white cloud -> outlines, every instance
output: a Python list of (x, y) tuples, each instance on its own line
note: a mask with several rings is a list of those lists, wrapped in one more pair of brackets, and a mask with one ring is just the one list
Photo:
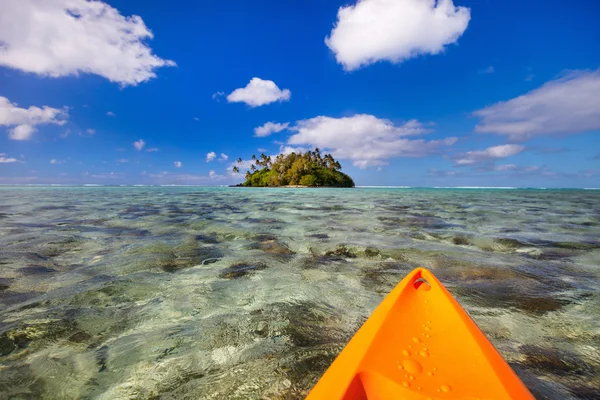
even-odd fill
[(229, 178), (226, 176), (217, 174), (214, 170), (210, 170), (209, 173), (209, 178), (213, 180), (224, 180)]
[(246, 87), (236, 89), (226, 97), (228, 102), (242, 102), (247, 104), (252, 107), (255, 107), (264, 105), (278, 101), (287, 101), (291, 98), (291, 93), (289, 89), (285, 89), (281, 90), (273, 81), (259, 79), (261, 78), (253, 77)]
[(477, 111), (473, 114), (481, 120), (474, 130), (480, 133), (494, 133), (508, 136), (510, 140), (519, 141), (546, 135), (565, 135), (600, 129), (600, 70), (594, 71), (577, 71), (547, 83), (531, 92), (504, 102), (499, 103)]
[(16, 104), (10, 102), (7, 98), (0, 96), (0, 126), (5, 126), (12, 127), (9, 131), (9, 138), (15, 140), (28, 140), (36, 130), (36, 125), (49, 124), (63, 125), (68, 115), (66, 108), (58, 109), (46, 106), (41, 107), (31, 106), (28, 108), (21, 108)]
[(64, 160), (51, 159), (49, 162), (51, 164), (61, 164), (67, 162)]
[(214, 160), (216, 157), (216, 153), (214, 152), (208, 152), (206, 156), (206, 162), (210, 162)]
[(219, 91), (215, 93), (213, 93), (212, 98), (213, 100), (217, 100), (226, 95), (224, 94), (226, 93)]
[(219, 159), (221, 161), (227, 161), (229, 157), (225, 153), (221, 153), (221, 155)]
[(160, 59), (144, 41), (154, 36), (139, 16), (124, 17), (118, 10), (101, 1), (71, 0), (3, 0), (0, 15), (0, 43), (2, 47), (0, 54), (0, 65), (45, 76), (56, 77), (72, 75), (83, 73), (95, 74), (122, 85), (135, 85), (156, 77), (154, 70), (159, 67), (176, 65), (173, 61)]
[(128, 163), (129, 161), (128, 159), (122, 158), (120, 159), (119, 160), (118, 158), (117, 163)]
[(142, 139), (137, 140), (139, 141), (134, 141), (133, 144), (134, 148), (139, 151), (141, 151), (144, 147), (146, 144), (146, 142)]
[(494, 66), (490, 66), (486, 68), (479, 71), (480, 74), (492, 74), (496, 71), (495, 70)]
[(280, 154), (288, 155), (292, 153), (303, 153), (309, 150), (308, 148), (287, 146), (281, 145), (279, 151)]
[(281, 131), (285, 129), (289, 126), (289, 122), (283, 123), (268, 122), (261, 126), (254, 129), (254, 137), (264, 137)]
[(522, 152), (525, 148), (525, 146), (513, 144), (506, 144), (504, 145), (493, 146), (483, 150), (469, 151), (455, 157), (454, 163), (459, 166), (470, 165), (488, 162), (495, 160), (513, 156)]
[(199, 118), (197, 117), (192, 118), (196, 121), (199, 121)]
[(177, 168), (181, 168), (182, 166), (182, 162), (180, 161), (176, 161), (175, 160), (174, 165)]
[(266, 153), (268, 150), (264, 148), (259, 148), (256, 150), (260, 153)]
[(21, 163), (23, 162), (18, 160), (18, 159), (10, 157), (5, 157), (8, 155), (5, 153), (0, 153), (0, 163)]
[(326, 45), (334, 52), (337, 60), (348, 71), (383, 60), (398, 63), (425, 54), (437, 54), (443, 51), (445, 46), (456, 42), (466, 29), (470, 20), (470, 9), (463, 7), (455, 7), (452, 0), (358, 0), (357, 4), (342, 7), (338, 10), (337, 23), (325, 41)]
[(388, 120), (365, 114), (358, 114), (351, 117), (336, 118), (321, 116), (306, 120), (298, 121), (290, 130), (297, 132), (289, 138), (288, 144), (304, 144), (330, 151), (335, 158), (352, 160), (354, 165), (362, 168), (385, 165), (385, 160), (394, 157), (421, 157), (434, 153), (443, 147), (453, 145), (458, 139), (451, 137), (441, 140), (426, 141), (422, 139), (410, 139), (406, 137), (423, 134), (429, 132), (418, 120), (411, 120), (401, 125), (397, 125)]
[(19, 125), (11, 129), (9, 133), (9, 138), (15, 140), (27, 140), (31, 139), (32, 134), (37, 130), (32, 126), (27, 124), (23, 124), (25, 125)]
[(93, 129), (90, 128), (86, 130), (86, 133), (90, 135), (94, 135), (96, 131)]
[(157, 148), (149, 148), (145, 151), (150, 152), (157, 152), (160, 150)]
[(111, 111), (109, 111), (105, 114), (108, 116), (112, 117), (117, 116)]

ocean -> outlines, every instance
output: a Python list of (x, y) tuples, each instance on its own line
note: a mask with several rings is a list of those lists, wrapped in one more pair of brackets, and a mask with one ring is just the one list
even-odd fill
[(0, 187), (0, 398), (85, 399), (226, 399), (302, 398), (386, 294), (414, 267), (428, 267), (448, 288), (538, 399), (600, 399), (600, 190), (568, 190), (363, 188), (347, 189), (280, 189), (204, 187), (4, 187)]

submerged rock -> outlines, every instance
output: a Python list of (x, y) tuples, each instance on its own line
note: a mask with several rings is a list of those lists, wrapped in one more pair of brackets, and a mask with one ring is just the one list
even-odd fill
[(524, 356), (524, 360), (520, 363), (528, 367), (538, 369), (548, 373), (561, 376), (566, 375), (592, 375), (597, 372), (593, 367), (585, 362), (579, 357), (573, 353), (561, 351), (555, 349), (532, 345), (522, 345), (519, 350)]
[(28, 267), (24, 267), (19, 269), (18, 271), (24, 275), (40, 275), (53, 273), (58, 272), (57, 270), (43, 266), (32, 266)]
[(591, 250), (595, 249), (600, 248), (600, 243), (577, 242), (554, 242), (553, 246), (558, 248), (572, 250)]
[(202, 243), (194, 238), (191, 238), (186, 241), (178, 245), (172, 245), (161, 243), (135, 250), (133, 254), (141, 254), (148, 257), (150, 266), (161, 268), (163, 271), (172, 273), (187, 268), (208, 263), (213, 260), (221, 258), (222, 254), (216, 246)]
[(18, 349), (23, 349), (29, 346), (31, 342), (46, 340), (55, 340), (59, 338), (64, 337), (70, 333), (75, 329), (75, 322), (64, 320), (56, 320), (52, 321), (44, 320), (37, 323), (30, 323), (14, 329), (4, 332), (0, 337), (0, 356), (6, 356)]
[(495, 238), (494, 241), (504, 247), (508, 249), (515, 249), (523, 247), (527, 247), (527, 244), (523, 243), (518, 240), (510, 238)]
[(364, 251), (364, 256), (370, 258), (377, 257), (381, 255), (381, 251), (379, 249), (375, 248), (367, 247)]
[(455, 245), (469, 245), (470, 243), (468, 236), (458, 235), (452, 238), (452, 243)]
[(260, 249), (266, 253), (283, 256), (288, 256), (296, 253), (290, 249), (286, 243), (280, 242), (276, 236), (265, 234), (261, 234), (263, 235), (258, 235), (254, 238), (258, 241), (248, 247), (251, 249)]
[(314, 234), (310, 234), (306, 236), (308, 237), (318, 239), (329, 239), (329, 235), (328, 234), (320, 233), (316, 233)]
[(356, 253), (349, 249), (344, 245), (340, 245), (335, 250), (331, 250), (324, 253), (325, 257), (333, 258), (337, 258), (341, 257), (346, 258), (355, 258), (357, 257)]
[(256, 271), (263, 270), (267, 268), (266, 264), (261, 262), (251, 263), (247, 263), (243, 262), (232, 265), (224, 270), (219, 274), (219, 278), (228, 279), (234, 279), (242, 277), (253, 273)]
[(284, 329), (284, 334), (288, 336), (293, 345), (300, 347), (309, 347), (336, 342), (344, 342), (352, 335), (346, 330), (348, 326), (345, 326), (341, 317), (335, 313), (333, 309), (327, 308), (312, 302), (302, 302), (298, 303), (287, 304), (282, 307), (285, 316), (288, 321), (287, 325)]

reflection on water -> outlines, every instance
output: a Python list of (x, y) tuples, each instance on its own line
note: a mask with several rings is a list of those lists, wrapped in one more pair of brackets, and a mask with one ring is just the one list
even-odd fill
[(302, 398), (386, 293), (410, 270), (418, 265), (430, 268), (453, 293), (536, 396), (541, 399), (600, 399), (600, 191), (369, 189), (348, 190), (201, 188), (77, 188), (3, 187), (0, 192), (0, 398), (196, 399)]

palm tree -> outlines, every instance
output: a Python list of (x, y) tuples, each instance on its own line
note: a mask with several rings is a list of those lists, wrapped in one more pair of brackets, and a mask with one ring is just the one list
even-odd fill
[(257, 160), (256, 154), (255, 156), (253, 153), (252, 158), (252, 160), (255, 161)]
[(325, 165), (328, 169), (331, 169), (333, 165), (334, 161), (332, 156), (330, 154), (326, 154), (324, 157), (324, 161)]
[(245, 175), (245, 179), (248, 180), (249, 178), (250, 180), (251, 174), (248, 170)]
[(251, 166), (251, 170), (254, 171), (257, 169), (255, 165), (253, 163)]
[(242, 157), (238, 158), (237, 162), (238, 164), (242, 164), (243, 162), (242, 158), (240, 158)]
[(240, 170), (239, 169), (237, 166), (234, 166), (232, 169), (235, 174), (238, 174)]

